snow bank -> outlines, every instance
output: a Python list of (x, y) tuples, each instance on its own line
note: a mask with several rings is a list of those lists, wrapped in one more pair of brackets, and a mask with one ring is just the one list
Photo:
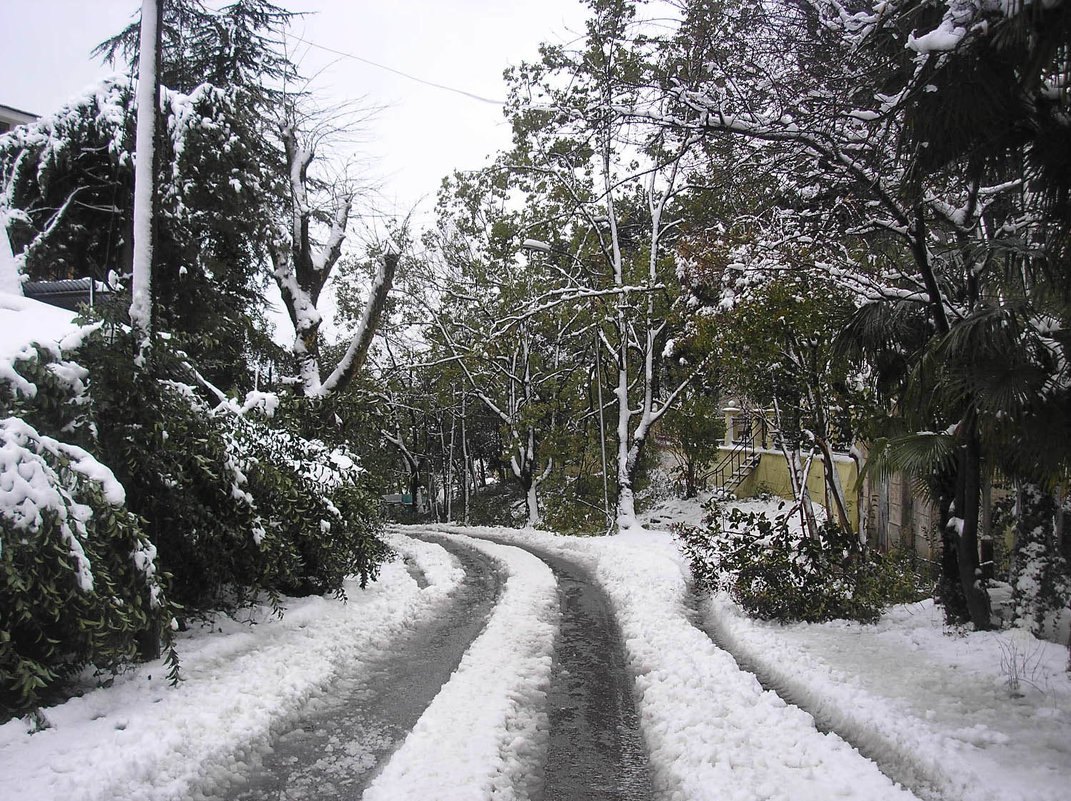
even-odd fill
[(289, 600), (284, 618), (270, 618), (269, 610), (259, 609), (250, 625), (219, 616), (209, 627), (178, 635), (184, 681), (174, 689), (167, 684), (167, 667), (161, 663), (146, 664), (115, 678), (112, 687), (88, 690), (85, 695), (44, 711), (51, 727), (30, 736), (23, 720), (13, 720), (0, 727), (0, 798), (158, 801), (197, 798), (206, 789), (260, 760), (274, 730), (313, 705), (342, 668), (353, 669), (387, 651), (393, 639), (428, 616), (460, 582), (464, 572), (443, 548), (397, 536), (390, 544), (416, 562), (429, 584), (422, 590), (400, 560), (383, 566), (381, 578), (363, 591), (354, 583), (347, 587), (349, 602), (319, 597)]
[(896, 785), (837, 736), (818, 732), (811, 716), (761, 688), (754, 676), (741, 670), (730, 655), (713, 644), (709, 637), (691, 623), (687, 602), (688, 591), (684, 567), (669, 536), (640, 531), (608, 538), (559, 537), (535, 530), (467, 529), (463, 531), (504, 541), (528, 542), (563, 555), (589, 568), (610, 599), (623, 634), (627, 657), (636, 681), (637, 706), (648, 751), (655, 797), (673, 801), (742, 800), (827, 801), (832, 798), (906, 801), (915, 797)]
[(453, 541), (480, 550), (502, 564), (507, 576), (505, 587), (484, 630), (471, 645), (452, 676), (426, 710), (408, 737), (363, 795), (364, 801), (397, 801), (401, 799), (472, 800), (528, 798), (528, 783), (542, 762), (548, 726), (545, 709), (559, 615), (555, 580), (549, 567), (532, 555), (511, 547), (444, 534)]
[(718, 597), (704, 602), (704, 617), (718, 638), (789, 699), (812, 710), (825, 725), (834, 727), (869, 753), (879, 754), (883, 765), (906, 782), (925, 787), (947, 801), (1060, 801), (1069, 798), (1068, 744), (1071, 740), (1071, 680), (1066, 671), (1067, 649), (1017, 630), (1004, 633), (975, 632), (952, 636), (943, 627), (941, 611), (930, 602), (895, 608), (873, 627), (844, 622), (782, 626), (748, 619), (728, 598)]
[[(702, 611), (706, 629), (788, 700), (809, 709), (826, 729), (834, 728), (878, 760), (886, 771), (924, 794), (945, 799), (1051, 801), (1069, 798), (1068, 744), (1071, 740), (1071, 685), (1065, 647), (1038, 640), (1024, 631), (966, 633), (944, 627), (942, 611), (930, 602), (893, 608), (874, 626), (838, 621), (821, 624), (782, 625), (751, 620), (725, 597), (705, 600)], [(695, 501), (670, 501), (651, 511), (645, 520), (654, 528), (678, 522), (694, 525), (701, 519), (701, 504)], [(772, 516), (774, 506), (750, 498), (732, 504)]]

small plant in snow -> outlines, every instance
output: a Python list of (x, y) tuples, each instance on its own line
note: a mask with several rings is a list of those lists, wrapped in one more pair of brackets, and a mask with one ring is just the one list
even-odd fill
[(1039, 684), (1038, 677), (1043, 655), (1043, 643), (1032, 641), (1024, 645), (1021, 637), (997, 637), (997, 643), (1001, 653), (1000, 667), (1010, 694), (1014, 697), (1022, 697), (1022, 686), (1024, 683), (1040, 691), (1044, 691)]

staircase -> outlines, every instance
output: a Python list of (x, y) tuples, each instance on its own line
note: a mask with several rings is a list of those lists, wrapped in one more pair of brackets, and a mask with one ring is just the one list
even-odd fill
[(733, 470), (721, 485), (722, 488), (735, 491), (754, 470), (758, 465), (761, 459), (761, 454), (754, 453)]
[(721, 460), (711, 473), (715, 486), (733, 491), (737, 489), (759, 464), (762, 455), (756, 451), (753, 443), (749, 437), (745, 442), (739, 443), (727, 454)]

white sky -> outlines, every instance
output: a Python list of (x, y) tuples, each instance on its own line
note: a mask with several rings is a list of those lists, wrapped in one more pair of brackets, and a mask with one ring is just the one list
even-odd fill
[[(586, 14), (580, 0), (287, 0), (275, 1), (289, 10), (315, 12), (297, 23), (292, 33), (318, 45), (362, 57), (427, 80), (489, 98), (504, 99), (502, 72), (508, 65), (535, 59), (540, 41), (571, 41), (582, 28)], [(385, 106), (359, 149), (371, 174), (379, 179), (388, 202), (402, 215), (423, 199), (421, 211), (428, 212), (442, 177), (457, 169), (481, 167), (488, 155), (509, 144), (509, 130), (498, 107), (420, 84), (381, 69), (296, 43), (302, 50), (302, 73), (316, 78), (312, 89), (329, 103), (365, 98), (367, 105)], [(136, 0), (0, 0), (0, 103), (41, 115), (53, 110), (108, 71), (89, 57), (93, 46), (124, 27), (141, 4)]]

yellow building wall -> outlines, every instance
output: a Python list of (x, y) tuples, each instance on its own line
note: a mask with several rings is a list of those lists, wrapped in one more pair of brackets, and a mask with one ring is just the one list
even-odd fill
[[(793, 498), (790, 476), (786, 460), (782, 454), (773, 452), (762, 452), (756, 469), (741, 484), (735, 492), (740, 498), (752, 497), (764, 490), (788, 499)], [(858, 469), (854, 460), (834, 460), (844, 492), (850, 522), (856, 532), (859, 528), (858, 487)], [(807, 484), (812, 500), (817, 503), (824, 504), (825, 494), (825, 464), (817, 455), (810, 466)]]

